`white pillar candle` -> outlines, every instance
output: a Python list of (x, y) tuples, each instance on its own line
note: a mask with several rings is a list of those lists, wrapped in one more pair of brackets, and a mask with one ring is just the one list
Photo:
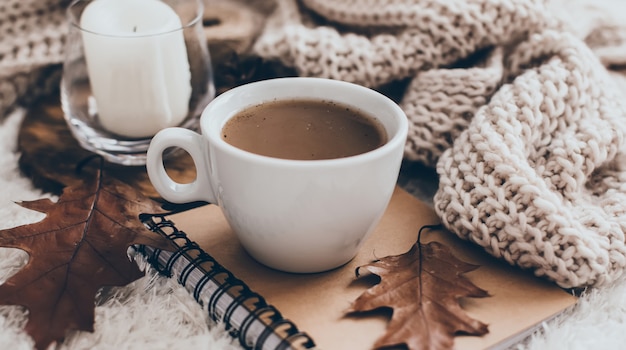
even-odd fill
[(186, 118), (192, 89), (191, 84), (191, 75), (180, 18), (171, 7), (159, 0), (95, 0), (88, 5), (83, 12), (80, 21), (85, 54), (92, 91), (96, 104), (100, 124), (110, 132), (130, 138), (140, 138), (152, 136), (162, 128), (179, 125)]

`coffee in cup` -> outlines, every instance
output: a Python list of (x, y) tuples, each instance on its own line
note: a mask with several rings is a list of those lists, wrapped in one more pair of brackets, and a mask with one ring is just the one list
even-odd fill
[[(352, 83), (320, 78), (277, 78), (239, 86), (219, 95), (205, 109), (200, 120), (201, 134), (182, 128), (169, 128), (162, 130), (153, 137), (147, 155), (147, 171), (153, 186), (169, 202), (182, 203), (202, 200), (218, 205), (245, 250), (260, 263), (282, 271), (301, 273), (321, 272), (341, 266), (353, 258), (363, 242), (376, 227), (390, 200), (396, 184), (408, 130), (407, 117), (395, 102), (375, 91)], [(191, 183), (177, 183), (169, 177), (163, 163), (163, 152), (170, 147), (182, 148), (193, 158), (198, 177)]]
[(222, 139), (237, 148), (261, 155), (278, 158), (298, 160), (315, 160), (347, 157), (367, 152), (382, 146), (386, 141), (387, 136), (383, 126), (374, 118), (359, 110), (349, 106), (330, 101), (306, 99), (272, 101), (249, 107), (228, 120), (222, 130)]

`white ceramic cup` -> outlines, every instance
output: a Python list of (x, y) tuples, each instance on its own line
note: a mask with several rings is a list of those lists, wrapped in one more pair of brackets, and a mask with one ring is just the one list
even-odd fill
[[(147, 153), (147, 171), (152, 184), (163, 198), (174, 203), (205, 201), (218, 205), (246, 251), (261, 264), (283, 271), (302, 273), (322, 272), (338, 267), (350, 261), (356, 254), (362, 243), (375, 228), (387, 207), (396, 184), (408, 130), (407, 117), (396, 103), (378, 92), (355, 84), (329, 79), (299, 77), (295, 78), (278, 78), (242, 85), (217, 96), (203, 111), (200, 122), (202, 135), (184, 128), (166, 128), (157, 133), (152, 140)], [(225, 142), (221, 137), (221, 130), (228, 120), (242, 110), (268, 101), (300, 99), (333, 101), (357, 108), (378, 119), (386, 131), (388, 139), (384, 145), (372, 151), (349, 157), (324, 160), (288, 160), (259, 155), (239, 149)], [(190, 154), (196, 166), (197, 176), (194, 182), (183, 184), (172, 181), (163, 165), (163, 152), (169, 147), (180, 147)]]

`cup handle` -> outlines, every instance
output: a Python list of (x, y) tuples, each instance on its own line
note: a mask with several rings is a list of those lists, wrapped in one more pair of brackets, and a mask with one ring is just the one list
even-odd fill
[[(175, 203), (184, 203), (196, 201), (207, 201), (211, 203), (216, 203), (216, 199), (209, 180), (208, 169), (203, 148), (205, 141), (202, 135), (188, 129), (176, 127), (170, 127), (159, 131), (152, 139), (147, 152), (147, 160), (146, 165), (148, 176), (152, 184), (160, 195), (168, 201)], [(167, 174), (163, 161), (163, 154), (166, 149), (172, 147), (179, 147), (186, 151), (192, 157), (196, 170), (196, 178), (193, 182), (184, 184), (176, 182)]]

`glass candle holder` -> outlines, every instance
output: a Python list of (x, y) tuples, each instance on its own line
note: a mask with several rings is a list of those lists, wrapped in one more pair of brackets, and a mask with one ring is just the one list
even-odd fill
[(74, 0), (67, 9), (67, 17), (70, 25), (65, 47), (65, 56), (61, 86), (61, 102), (68, 127), (83, 148), (101, 155), (110, 162), (126, 165), (145, 165), (146, 152), (153, 135), (163, 128), (175, 126), (196, 130), (202, 110), (216, 96), (209, 52), (202, 24), (203, 0)]

